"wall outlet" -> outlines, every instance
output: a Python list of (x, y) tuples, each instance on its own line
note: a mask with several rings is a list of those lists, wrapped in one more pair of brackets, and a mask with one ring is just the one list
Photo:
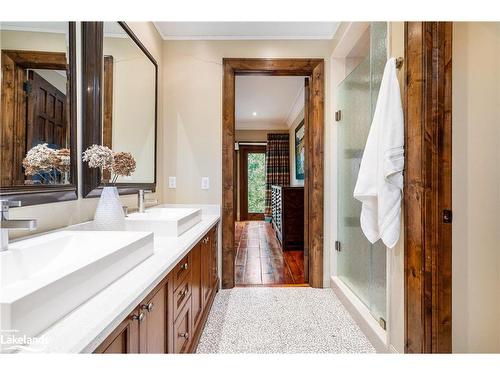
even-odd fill
[(203, 190), (209, 189), (210, 185), (209, 181), (209, 177), (202, 177), (201, 182), (201, 189), (205, 189)]
[(169, 176), (168, 180), (169, 188), (174, 189), (176, 188), (176, 177), (174, 176)]

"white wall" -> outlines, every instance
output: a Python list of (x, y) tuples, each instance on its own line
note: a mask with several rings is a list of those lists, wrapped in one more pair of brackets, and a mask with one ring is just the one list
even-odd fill
[[(32, 206), (11, 209), (10, 217), (14, 219), (25, 218), (32, 218), (38, 220), (38, 228), (36, 232), (41, 232), (62, 227), (92, 219), (94, 214), (97, 203), (97, 199), (83, 199), (80, 192), (80, 199), (73, 201)], [(134, 22), (128, 24), (134, 32), (153, 55), (159, 64), (160, 78), (161, 80), (161, 73), (162, 45), (161, 38), (152, 23), (146, 22)], [(77, 92), (77, 100), (78, 104), (77, 111), (78, 155), (81, 155), (81, 77), (78, 73)], [(77, 51), (77, 69), (81, 72), (81, 37), (79, 24), (77, 24), (77, 33), (76, 37)], [(161, 199), (164, 179), (161, 168), (159, 168), (158, 173), (157, 196)], [(128, 196), (122, 196), (122, 200), (124, 204), (132, 207), (136, 207), (136, 198), (133, 194)], [(158, 136), (161, 137), (163, 133), (162, 128), (162, 121), (161, 106), (160, 104), (158, 116)], [(18, 237), (32, 234), (35, 232), (15, 231), (11, 231), (11, 237)], [(161, 147), (158, 147), (158, 157), (160, 161), (163, 154)], [(79, 171), (79, 183), (81, 192), (81, 165)], [(160, 98), (161, 101), (161, 84), (159, 84)], [(8, 48), (3, 43), (1, 48)], [(33, 40), (29, 37), (30, 44)], [(27, 49), (32, 48), (29, 45)]]
[[(401, 217), (400, 239), (393, 249), (388, 249), (387, 260), (387, 276), (388, 298), (388, 343), (391, 351), (396, 351), (400, 353), (404, 353), (404, 326), (405, 313), (404, 306), (404, 218)], [(388, 57), (405, 57), (404, 36), (404, 22), (390, 22), (388, 25)], [(402, 68), (398, 70), (398, 79), (401, 91), (402, 99), (404, 91), (405, 63)]]
[(39, 50), (55, 52), (62, 52), (67, 53), (67, 42), (68, 36), (63, 33), (53, 33), (22, 31), (1, 30), (0, 34), (1, 38), (1, 45), (2, 49), (28, 50), (32, 50), (36, 51)]
[[(166, 175), (177, 176), (177, 189), (166, 189), (162, 198), (168, 203), (210, 203), (221, 204), (222, 194), (221, 158), (222, 154), (222, 57), (268, 57), (281, 58), (308, 57), (325, 59), (325, 98), (325, 155), (329, 155), (331, 121), (329, 91), (329, 57), (331, 49), (331, 41), (168, 41), (164, 41), (163, 61), (164, 75), (163, 84), (165, 96), (163, 103), (165, 110), (165, 134), (163, 140), (164, 147), (167, 152), (162, 160)], [(325, 209), (324, 264), (324, 282), (328, 286), (330, 243), (329, 230), (331, 213)], [(325, 156), (325, 208), (330, 206), (330, 159)], [(201, 176), (210, 176), (211, 189), (207, 190), (200, 190)]]
[(500, 352), (500, 223), (498, 216), (500, 209), (500, 23), (468, 23), (454, 23), (453, 38), (453, 142), (452, 188), (454, 219), (452, 233), (453, 248), (452, 289), (452, 328), (454, 352)]
[(112, 149), (116, 152), (130, 152), (136, 160), (136, 171), (130, 176), (118, 178), (118, 182), (132, 182), (149, 183), (154, 181), (154, 157), (155, 123), (154, 113), (155, 109), (155, 70), (153, 64), (131, 38), (127, 37), (104, 37), (103, 52), (105, 56), (113, 56), (113, 84), (112, 121)]

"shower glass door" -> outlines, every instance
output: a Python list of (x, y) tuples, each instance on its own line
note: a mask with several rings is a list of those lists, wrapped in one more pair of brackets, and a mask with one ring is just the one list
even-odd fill
[(353, 194), (365, 145), (368, 135), (386, 60), (386, 23), (371, 23), (370, 34), (370, 51), (368, 55), (344, 80), (338, 87), (337, 94), (338, 102), (338, 108), (341, 112), (341, 118), (338, 124), (338, 239), (342, 245), (337, 257), (337, 275), (357, 296), (367, 307), (378, 322), (386, 321), (386, 247), (379, 241), (372, 245), (366, 238), (361, 229), (359, 220), (361, 209), (361, 203), (353, 198)]

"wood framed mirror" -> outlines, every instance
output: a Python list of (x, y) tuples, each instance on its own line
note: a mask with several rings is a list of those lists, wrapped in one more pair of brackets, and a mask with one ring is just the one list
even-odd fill
[(75, 22), (2, 22), (0, 32), (1, 44), (1, 141), (0, 162), (1, 166), (0, 195), (2, 199), (19, 200), (23, 206), (71, 200), (78, 198), (77, 166), (76, 97), (76, 63)]
[[(134, 194), (140, 189), (156, 190), (156, 150), (158, 83), (158, 66), (156, 60), (127, 25), (123, 22), (82, 22), (82, 93), (83, 105), (82, 112), (83, 128), (82, 151), (95, 144), (106, 146), (116, 152), (130, 152), (136, 161), (136, 170), (130, 177), (119, 177), (113, 185), (117, 187), (120, 194)], [(103, 187), (109, 183), (111, 177), (109, 172), (89, 167), (86, 162), (82, 165), (82, 193), (84, 197), (95, 197), (100, 195)]]

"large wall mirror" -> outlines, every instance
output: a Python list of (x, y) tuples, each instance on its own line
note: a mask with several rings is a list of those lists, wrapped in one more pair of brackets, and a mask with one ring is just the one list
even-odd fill
[(83, 150), (95, 144), (109, 147), (114, 153), (126, 152), (132, 155), (136, 163), (135, 171), (129, 176), (114, 178), (109, 171), (89, 168), (87, 164), (83, 164), (83, 194), (90, 197), (99, 195), (102, 187), (111, 183), (117, 186), (120, 194), (132, 194), (142, 187), (154, 190), (156, 181), (156, 133), (157, 111), (157, 62), (125, 23), (121, 22), (84, 22), (82, 26), (83, 68), (84, 99)]
[(1, 164), (0, 193), (3, 199), (21, 200), (23, 205), (29, 205), (77, 199), (76, 136), (76, 93), (75, 22), (1, 22), (0, 27), (1, 71), (1, 142), (0, 160)]

